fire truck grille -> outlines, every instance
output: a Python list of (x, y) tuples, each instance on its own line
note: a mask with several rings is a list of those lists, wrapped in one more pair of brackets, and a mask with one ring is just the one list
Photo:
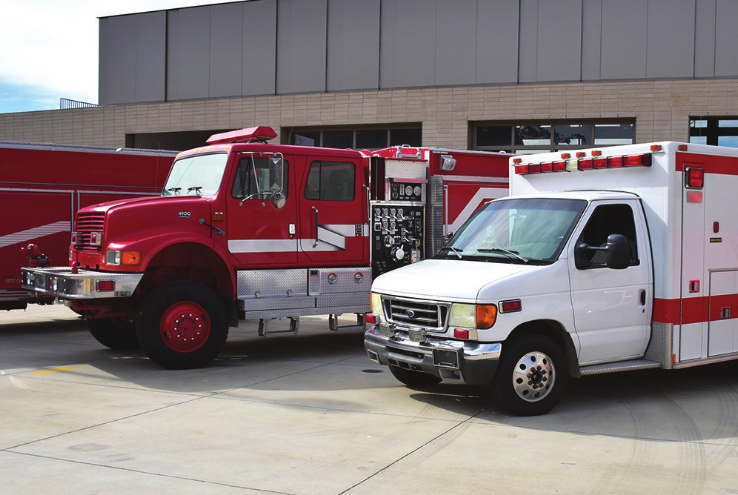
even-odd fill
[(424, 327), (430, 330), (442, 331), (444, 329), (449, 307), (447, 304), (391, 298), (384, 299), (385, 308), (385, 312), (390, 322), (400, 325), (407, 325)]
[(76, 220), (75, 231), (82, 234), (82, 239), (81, 245), (78, 245), (78, 249), (86, 250), (93, 250), (97, 251), (101, 247), (91, 245), (90, 240), (90, 236), (92, 232), (103, 232), (104, 224), (104, 213), (100, 212), (77, 213)]

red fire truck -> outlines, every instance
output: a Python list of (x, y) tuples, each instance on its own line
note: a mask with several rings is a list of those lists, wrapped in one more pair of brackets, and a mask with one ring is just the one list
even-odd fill
[(444, 237), (486, 200), (507, 195), (509, 155), (428, 148), (395, 147), (375, 152), (268, 144), (277, 135), (270, 127), (255, 127), (211, 136), (206, 146), (178, 154), (160, 197), (117, 201), (80, 209), (72, 237), (71, 266), (23, 269), (23, 287), (37, 297), (58, 297), (89, 317), (91, 333), (108, 348), (141, 346), (152, 360), (167, 369), (203, 367), (218, 355), (227, 338), (229, 327), (238, 326), (238, 320), (259, 320), (259, 335), (267, 335), (272, 318), (288, 318), (290, 332), (297, 333), (301, 315), (329, 315), (329, 329), (338, 329), (338, 315), (355, 313), (359, 325), (370, 308), (369, 292), (374, 276), (417, 261), (438, 250)]
[(0, 208), (5, 212), (0, 227), (0, 310), (25, 309), (28, 303), (48, 304), (54, 301), (53, 297), (44, 294), (30, 295), (21, 287), (21, 267), (31, 264), (67, 263), (72, 225), (76, 211), (80, 208), (105, 201), (126, 199), (137, 196), (159, 194), (166, 178), (176, 152), (122, 149), (82, 146), (10, 142), (0, 141)]

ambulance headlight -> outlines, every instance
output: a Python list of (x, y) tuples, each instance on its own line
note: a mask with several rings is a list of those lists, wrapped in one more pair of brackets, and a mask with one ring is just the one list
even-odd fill
[(476, 328), (476, 306), (472, 304), (458, 304), (454, 303), (451, 307), (449, 318), (449, 326), (469, 328)]
[(381, 301), (381, 295), (377, 293), (371, 292), (371, 305), (372, 313), (378, 315), (383, 316), (383, 311)]

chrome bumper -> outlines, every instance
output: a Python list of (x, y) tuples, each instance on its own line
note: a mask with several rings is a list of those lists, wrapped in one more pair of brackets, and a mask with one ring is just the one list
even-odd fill
[(457, 340), (428, 338), (424, 343), (412, 341), (406, 333), (396, 332), (391, 337), (382, 334), (379, 327), (375, 325), (365, 332), (364, 345), (370, 359), (379, 364), (397, 366), (406, 369), (428, 373), (440, 378), (461, 380), (465, 383), (480, 384), (491, 382), (496, 371), (501, 353), (501, 343), (483, 343)]
[[(22, 268), (22, 288), (35, 297), (46, 296), (56, 297), (62, 299), (86, 299), (128, 297), (132, 296), (144, 273), (117, 273), (82, 270), (72, 274), (71, 267), (27, 268)], [(98, 282), (104, 282), (114, 281), (114, 290), (99, 290)]]

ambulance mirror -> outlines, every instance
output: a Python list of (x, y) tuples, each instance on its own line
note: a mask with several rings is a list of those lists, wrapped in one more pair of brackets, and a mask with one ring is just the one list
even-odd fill
[(270, 189), (274, 196), (282, 192), (284, 180), (283, 172), (284, 172), (283, 168), (284, 160), (282, 155), (274, 155), (269, 158), (269, 171), (271, 184)]
[(606, 258), (606, 267), (613, 269), (624, 269), (630, 266), (630, 247), (628, 239), (624, 236), (620, 234), (612, 234), (607, 237)]

